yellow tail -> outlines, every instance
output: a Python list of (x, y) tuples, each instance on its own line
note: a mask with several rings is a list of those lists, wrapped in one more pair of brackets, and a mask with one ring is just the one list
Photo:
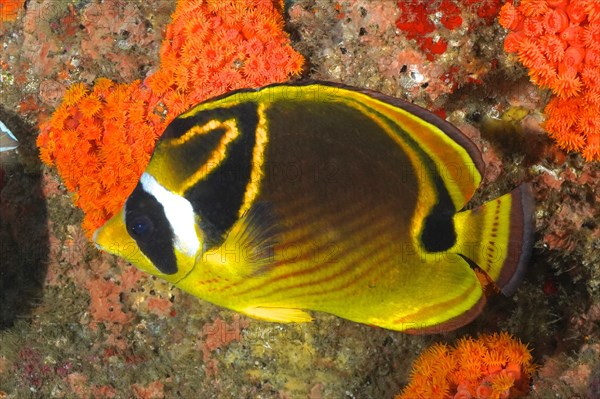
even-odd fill
[(458, 233), (456, 248), (457, 252), (474, 263), (490, 277), (506, 296), (515, 292), (524, 275), (529, 258), (533, 239), (533, 212), (534, 204), (530, 184), (522, 184), (511, 192), (487, 203), (475, 209), (461, 212), (455, 216), (455, 225)]

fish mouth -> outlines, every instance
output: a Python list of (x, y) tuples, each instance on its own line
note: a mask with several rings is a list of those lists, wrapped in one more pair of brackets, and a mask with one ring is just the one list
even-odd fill
[(96, 248), (99, 250), (104, 250), (104, 248), (99, 244), (98, 243), (97, 238), (99, 233), (101, 229), (101, 228), (97, 229), (96, 229), (92, 237), (92, 239)]
[(197, 266), (197, 264), (198, 263), (194, 262), (194, 265), (184, 274), (177, 280), (176, 281), (172, 281), (172, 284), (176, 285), (186, 278), (194, 271)]

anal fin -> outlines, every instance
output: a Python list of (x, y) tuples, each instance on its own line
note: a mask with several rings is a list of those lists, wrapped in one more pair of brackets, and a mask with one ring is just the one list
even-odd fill
[(302, 310), (289, 308), (267, 307), (254, 307), (252, 308), (247, 308), (239, 311), (251, 317), (261, 320), (284, 323), (300, 323), (313, 321), (313, 318), (308, 313)]

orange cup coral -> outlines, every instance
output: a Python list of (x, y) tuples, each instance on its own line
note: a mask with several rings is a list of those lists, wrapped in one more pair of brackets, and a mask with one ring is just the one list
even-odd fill
[[(549, 88), (555, 95), (546, 108), (547, 119), (545, 129), (561, 148), (571, 151), (580, 151), (587, 161), (600, 160), (600, 121), (597, 116), (600, 112), (600, 3), (596, 0), (522, 0), (517, 7), (508, 2), (502, 7), (499, 16), (499, 23), (510, 31), (506, 37), (504, 44), (505, 51), (516, 54), (521, 62), (528, 68), (531, 80), (539, 86)], [(566, 110), (576, 112), (566, 116)]]
[(50, 120), (41, 126), (41, 132), (37, 140), (42, 161), (49, 165), (55, 164), (58, 172), (69, 191), (75, 193), (73, 202), (85, 212), (83, 227), (89, 233), (103, 224), (113, 211), (119, 208), (136, 183), (150, 157), (155, 142), (165, 126), (165, 119), (153, 110), (159, 106), (159, 99), (137, 81), (130, 84), (117, 84), (107, 79), (102, 78), (97, 80), (93, 90), (88, 90), (84, 84), (75, 84), (66, 93), (63, 101)]
[(9, 22), (13, 21), (17, 18), (19, 10), (23, 8), (25, 1), (23, 0), (0, 0), (0, 28), (3, 27), (4, 22)]
[(522, 397), (528, 392), (530, 379), (533, 370), (532, 357), (527, 347), (507, 333), (484, 335), (476, 340), (469, 338), (461, 338), (453, 348), (443, 344), (435, 344), (424, 352), (413, 364), (410, 383), (396, 399), (465, 399), (469, 398), (492, 399), (505, 399)]
[(41, 158), (49, 166), (55, 165), (68, 190), (74, 193), (75, 202), (85, 213), (83, 226), (89, 236), (119, 209), (135, 186), (149, 159), (156, 141), (168, 123), (192, 105), (228, 91), (245, 87), (255, 87), (286, 80), (301, 71), (304, 58), (291, 48), (288, 35), (283, 31), (283, 0), (252, 0), (218, 1), (179, 0), (160, 51), (160, 68), (143, 82), (138, 81), (128, 84), (117, 84), (107, 79), (98, 79), (91, 90), (79, 83), (71, 87), (60, 105), (49, 120), (40, 126), (41, 132), (37, 140)]

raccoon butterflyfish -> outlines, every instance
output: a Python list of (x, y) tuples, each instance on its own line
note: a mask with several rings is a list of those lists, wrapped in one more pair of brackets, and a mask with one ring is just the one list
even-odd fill
[(531, 245), (533, 199), (528, 184), (470, 211), (463, 209), (481, 182), (484, 165), (479, 151), (469, 139), (450, 123), (415, 105), (374, 92), (325, 83), (284, 84), (234, 92), (200, 104), (171, 121), (158, 142), (148, 166), (121, 211), (94, 233), (97, 247), (120, 256), (145, 271), (162, 278), (197, 297), (258, 319), (279, 322), (310, 322), (309, 310), (327, 312), (353, 321), (411, 333), (446, 331), (466, 324), (480, 313), (486, 298), (481, 284), (493, 282), (505, 295), (515, 291), (524, 273)]

